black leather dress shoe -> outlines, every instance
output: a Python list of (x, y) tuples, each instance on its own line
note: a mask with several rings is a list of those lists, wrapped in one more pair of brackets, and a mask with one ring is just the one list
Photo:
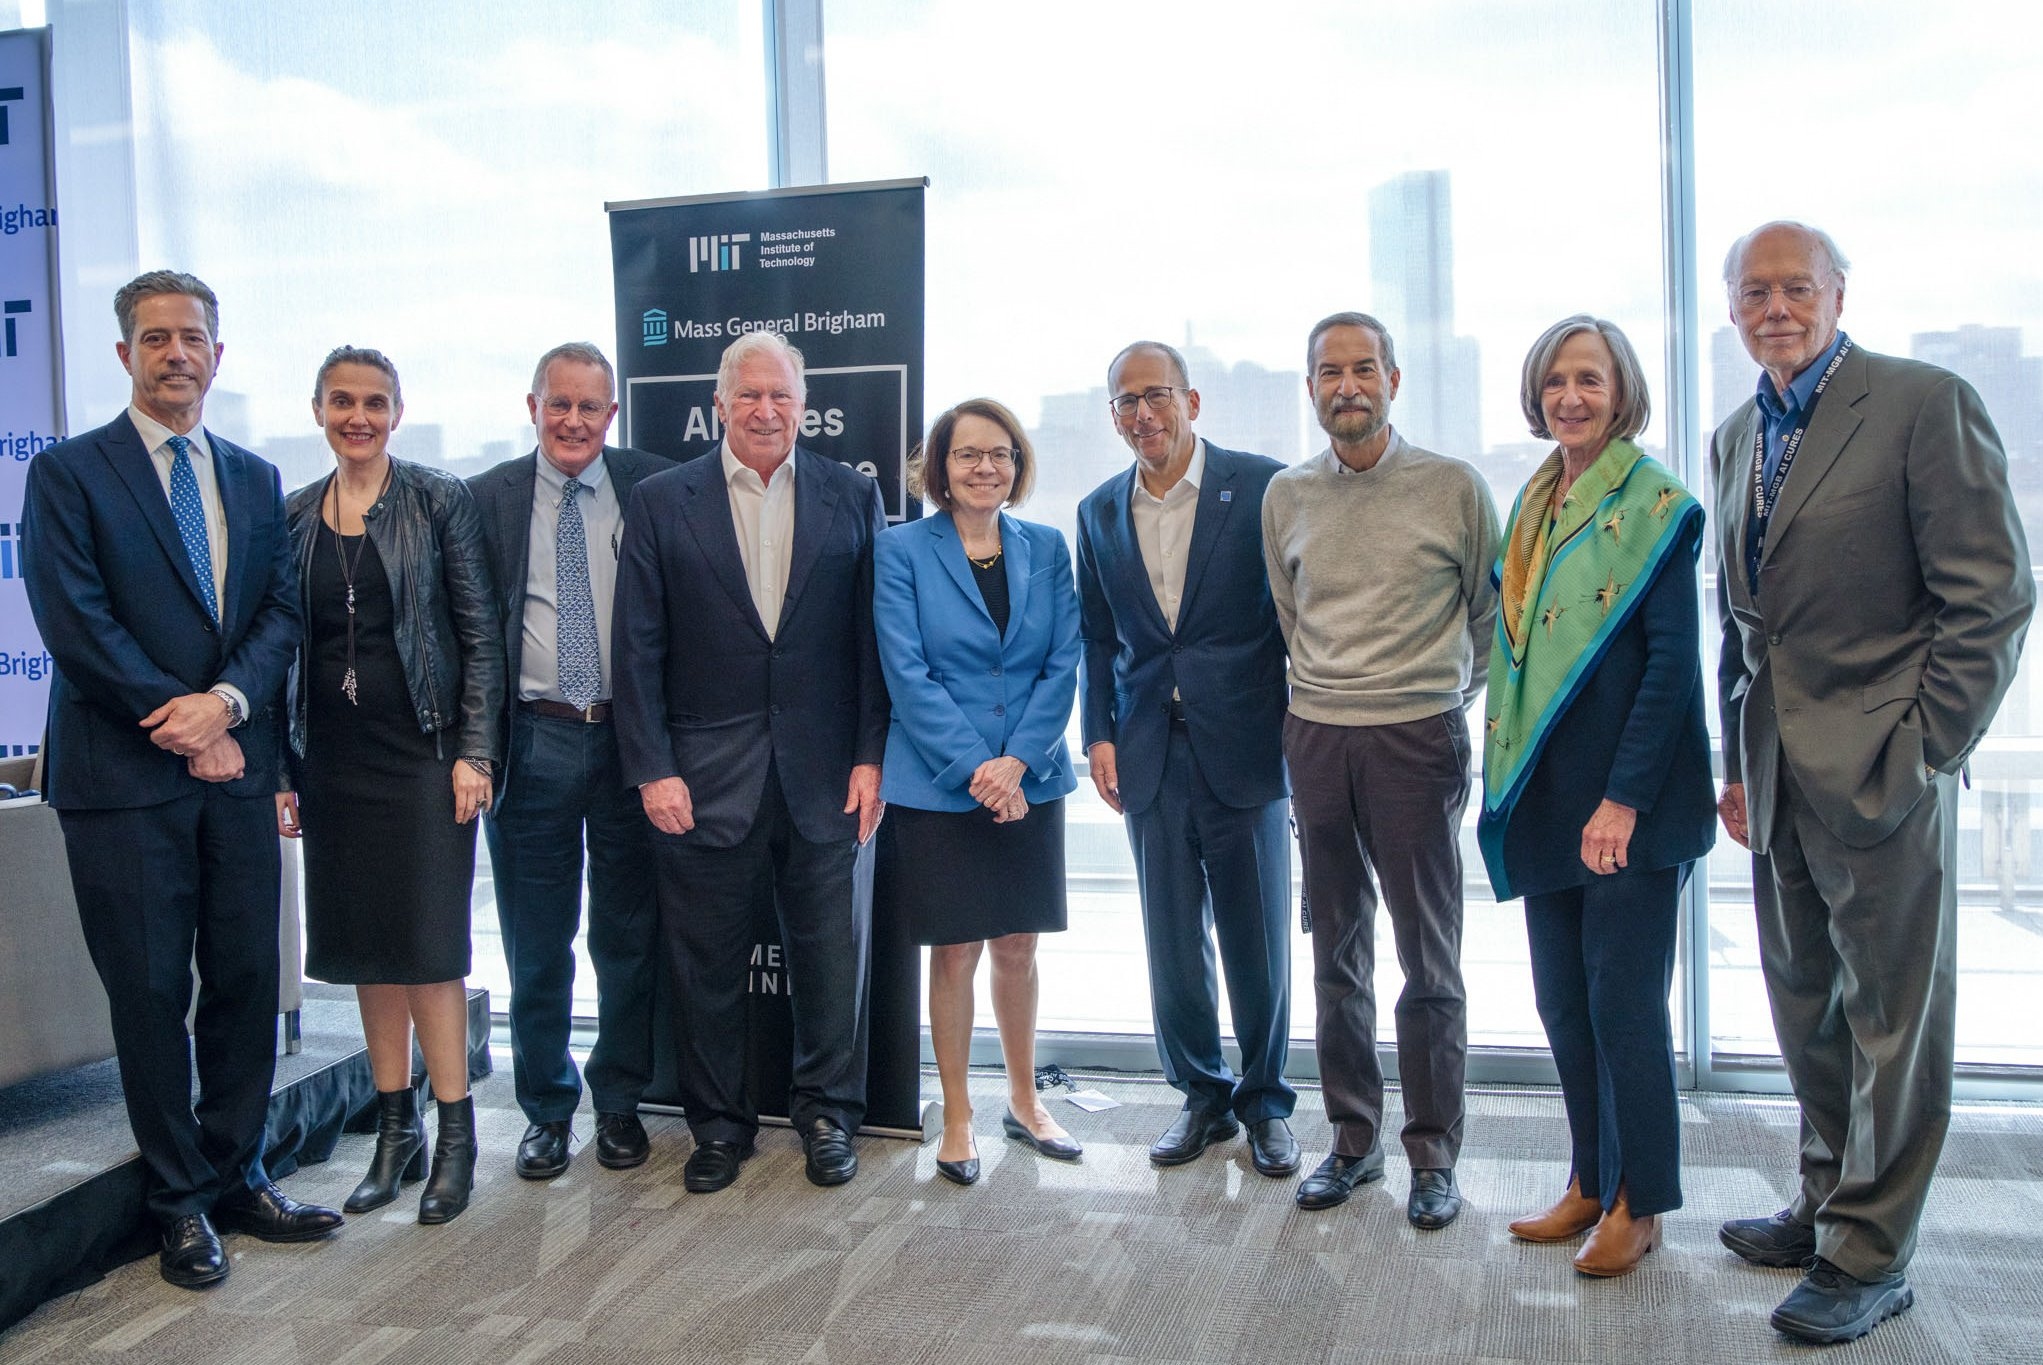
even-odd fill
[(1347, 1201), (1356, 1185), (1381, 1179), (1384, 1173), (1384, 1156), (1380, 1148), (1358, 1158), (1330, 1153), (1301, 1184), (1296, 1195), (1296, 1202), (1300, 1208), (1317, 1209), (1332, 1207)]
[(1029, 1147), (1042, 1156), (1063, 1161), (1079, 1161), (1083, 1152), (1082, 1143), (1068, 1135), (1059, 1137), (1040, 1137), (1031, 1130), (1009, 1109), (1003, 1115), (1003, 1131), (1006, 1136)]
[(337, 1232), (344, 1224), (344, 1217), (337, 1211), (326, 1207), (302, 1203), (289, 1198), (273, 1183), (266, 1182), (261, 1186), (247, 1189), (222, 1197), (216, 1204), (212, 1218), (222, 1230), (245, 1233), (268, 1242), (289, 1243), (319, 1239)]
[(1748, 1262), (1767, 1267), (1803, 1267), (1816, 1253), (1816, 1235), (1813, 1227), (1796, 1221), (1786, 1209), (1769, 1217), (1734, 1219), (1721, 1224), (1719, 1235), (1721, 1243)]
[(812, 1184), (826, 1187), (846, 1183), (857, 1174), (858, 1159), (850, 1138), (838, 1124), (827, 1118), (818, 1118), (801, 1134), (806, 1155), (805, 1174)]
[(683, 1167), (684, 1186), (690, 1193), (708, 1193), (726, 1188), (736, 1179), (742, 1162), (751, 1157), (756, 1149), (749, 1141), (742, 1146), (729, 1142), (710, 1140), (697, 1145)]
[(1860, 1280), (1820, 1257), (1813, 1257), (1804, 1279), (1770, 1315), (1773, 1328), (1799, 1340), (1821, 1345), (1855, 1340), (1886, 1319), (1912, 1307), (1913, 1293), (1904, 1276), (1897, 1274), (1874, 1280)]
[[(1149, 1159), (1157, 1166), (1169, 1166), (1187, 1163), (1195, 1159), (1214, 1143), (1230, 1139), (1237, 1133), (1239, 1125), (1231, 1113), (1193, 1108), (1184, 1109), (1166, 1132), (1149, 1149)], [(1294, 1170), (1297, 1159), (1294, 1151)]]
[(1251, 1122), (1248, 1126), (1248, 1145), (1253, 1166), (1258, 1172), (1268, 1177), (1282, 1177), (1295, 1173), (1301, 1164), (1300, 1149), (1286, 1119), (1282, 1117), (1271, 1117)]
[(176, 1219), (164, 1228), (161, 1241), (160, 1270), (163, 1279), (175, 1286), (194, 1289), (206, 1287), (224, 1281), (229, 1273), (229, 1264), (220, 1240), (208, 1219), (202, 1214), (191, 1214)]
[(523, 1135), (515, 1159), (515, 1171), (521, 1178), (532, 1180), (552, 1179), (565, 1172), (570, 1165), (572, 1132), (569, 1120), (530, 1124)]
[(1407, 1205), (1407, 1219), (1416, 1229), (1435, 1230), (1449, 1225), (1462, 1211), (1463, 1203), (1452, 1168), (1419, 1168), (1412, 1171), (1413, 1181)]
[(635, 1113), (599, 1112), (596, 1116), (596, 1150), (599, 1163), (608, 1169), (628, 1169), (644, 1163), (649, 1157), (649, 1137), (641, 1121)]

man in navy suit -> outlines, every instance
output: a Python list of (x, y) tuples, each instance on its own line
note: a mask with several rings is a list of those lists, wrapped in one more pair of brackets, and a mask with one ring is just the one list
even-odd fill
[(621, 773), (612, 711), (610, 626), (623, 518), (636, 482), (672, 464), (661, 457), (604, 443), (616, 410), (614, 368), (595, 345), (571, 341), (540, 357), (527, 400), (538, 448), (471, 479), (499, 603), (510, 679), (499, 793), (485, 820), (499, 917), (512, 984), (509, 1008), (517, 1098), (529, 1121), (514, 1167), (526, 1179), (551, 1179), (567, 1170), (582, 1080), (569, 1053), (575, 934), (581, 922), (585, 845), (589, 892), (588, 943), (598, 987), (598, 1031), (586, 1072), (595, 1111), (596, 1159), (613, 1170), (645, 1162), (650, 1143), (636, 1110), (653, 1075), (652, 1000), (657, 955), (655, 894), (648, 821)]
[(758, 1109), (746, 1091), (744, 1011), (755, 899), (769, 886), (775, 894), (793, 1006), (791, 1118), (805, 1146), (807, 1178), (819, 1185), (843, 1184), (857, 1173), (851, 1137), (865, 1114), (870, 924), (868, 841), (880, 818), (879, 780), (889, 718), (872, 617), (873, 542), (886, 523), (875, 481), (794, 444), (806, 398), (801, 354), (775, 333), (742, 334), (722, 355), (713, 402), (725, 435), (717, 451), (642, 481), (626, 519), (613, 625), (616, 719), (623, 771), (654, 827), (660, 927), (681, 1019), (679, 1077), (695, 1148), (684, 1168), (684, 1187), (699, 1194), (728, 1187), (753, 1151)]
[[(202, 404), (221, 354), (216, 296), (195, 276), (160, 270), (138, 277), (116, 293), (117, 355), (133, 380), (131, 406), (106, 426), (48, 448), (29, 465), (24, 512), (25, 579), (31, 609), (56, 665), (48, 715), (48, 791), (63, 830), (84, 937), (107, 993), (124, 1096), (146, 1174), (147, 1207), (161, 1227), (161, 1274), (191, 1289), (223, 1281), (230, 1269), (214, 1225), (278, 1242), (320, 1238), (342, 1226), (339, 1213), (289, 1200), (270, 1182), (261, 1159), (274, 1062), (278, 992), (280, 859), (273, 807), (277, 754), (275, 703), (301, 628), (277, 470), (201, 426)], [(186, 1034), (195, 949), (200, 988), (194, 1029)], [(195, 1057), (200, 1099), (190, 1098)]]
[[(1210, 446), (1192, 431), (1201, 403), (1179, 352), (1159, 342), (1136, 342), (1117, 355), (1109, 370), (1110, 408), (1136, 463), (1092, 492), (1079, 507), (1078, 547), (1084, 668), (1082, 725), (1092, 779), (1103, 801), (1125, 817), (1138, 871), (1159, 1051), (1167, 1077), (1187, 1097), (1182, 1113), (1149, 1152), (1157, 1166), (1187, 1163), (1246, 1124), (1254, 1168), (1271, 1178), (1292, 1174), (1301, 1160), (1288, 1121), (1297, 1097), (1283, 1075), (1288, 1054), (1290, 847), (1281, 729), (1286, 708), (1285, 649), (1261, 557), (1261, 502), (1277, 461)], [(1221, 1051), (1213, 937), (1217, 936), (1243, 1068), (1233, 1075)]]

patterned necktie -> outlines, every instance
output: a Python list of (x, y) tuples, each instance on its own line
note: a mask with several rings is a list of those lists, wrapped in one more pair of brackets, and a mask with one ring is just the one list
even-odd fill
[(202, 598), (210, 617), (217, 622), (219, 613), (205, 513), (193, 466), (189, 457), (191, 441), (183, 435), (171, 435), (166, 442), (174, 453), (170, 487), (170, 505), (190, 563), (198, 582)]
[(601, 685), (600, 645), (589, 573), (585, 525), (576, 499), (583, 486), (577, 478), (566, 479), (557, 523), (555, 552), (557, 621), (556, 653), (558, 686), (568, 704), (584, 709), (597, 700)]

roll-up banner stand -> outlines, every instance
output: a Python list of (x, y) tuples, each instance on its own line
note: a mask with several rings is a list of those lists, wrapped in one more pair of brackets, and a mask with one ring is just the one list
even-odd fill
[[(626, 444), (682, 461), (716, 454), (723, 436), (712, 401), (719, 358), (728, 343), (746, 331), (776, 330), (804, 354), (808, 399), (797, 443), (876, 479), (890, 524), (920, 516), (920, 503), (907, 494), (906, 457), (922, 427), (924, 319), (924, 178), (608, 204), (616, 291), (619, 398)], [(889, 904), (875, 903), (873, 913), (867, 1131), (920, 1137), (920, 954)], [(770, 886), (755, 909), (748, 1009), (748, 1073), (752, 1099), (768, 1119), (785, 1119), (792, 1039), (787, 976)], [(673, 1021), (663, 980), (656, 1018), (656, 1072), (648, 1104), (679, 1104)], [(870, 897), (872, 863), (893, 856), (890, 826), (883, 821), (880, 835), (859, 862), (859, 896)]]
[(0, 33), (0, 759), (37, 754), (44, 733), (52, 662), (29, 610), (25, 592), (21, 514), (29, 459), (62, 437), (61, 370), (57, 300), (57, 217), (50, 141), (49, 30), (31, 29)]

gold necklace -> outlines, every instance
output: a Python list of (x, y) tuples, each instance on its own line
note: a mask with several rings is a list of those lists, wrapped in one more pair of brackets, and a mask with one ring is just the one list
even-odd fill
[(1000, 560), (1004, 547), (997, 547), (991, 555), (983, 559), (972, 555), (967, 551), (968, 561), (976, 567), (983, 570), (992, 568)]

